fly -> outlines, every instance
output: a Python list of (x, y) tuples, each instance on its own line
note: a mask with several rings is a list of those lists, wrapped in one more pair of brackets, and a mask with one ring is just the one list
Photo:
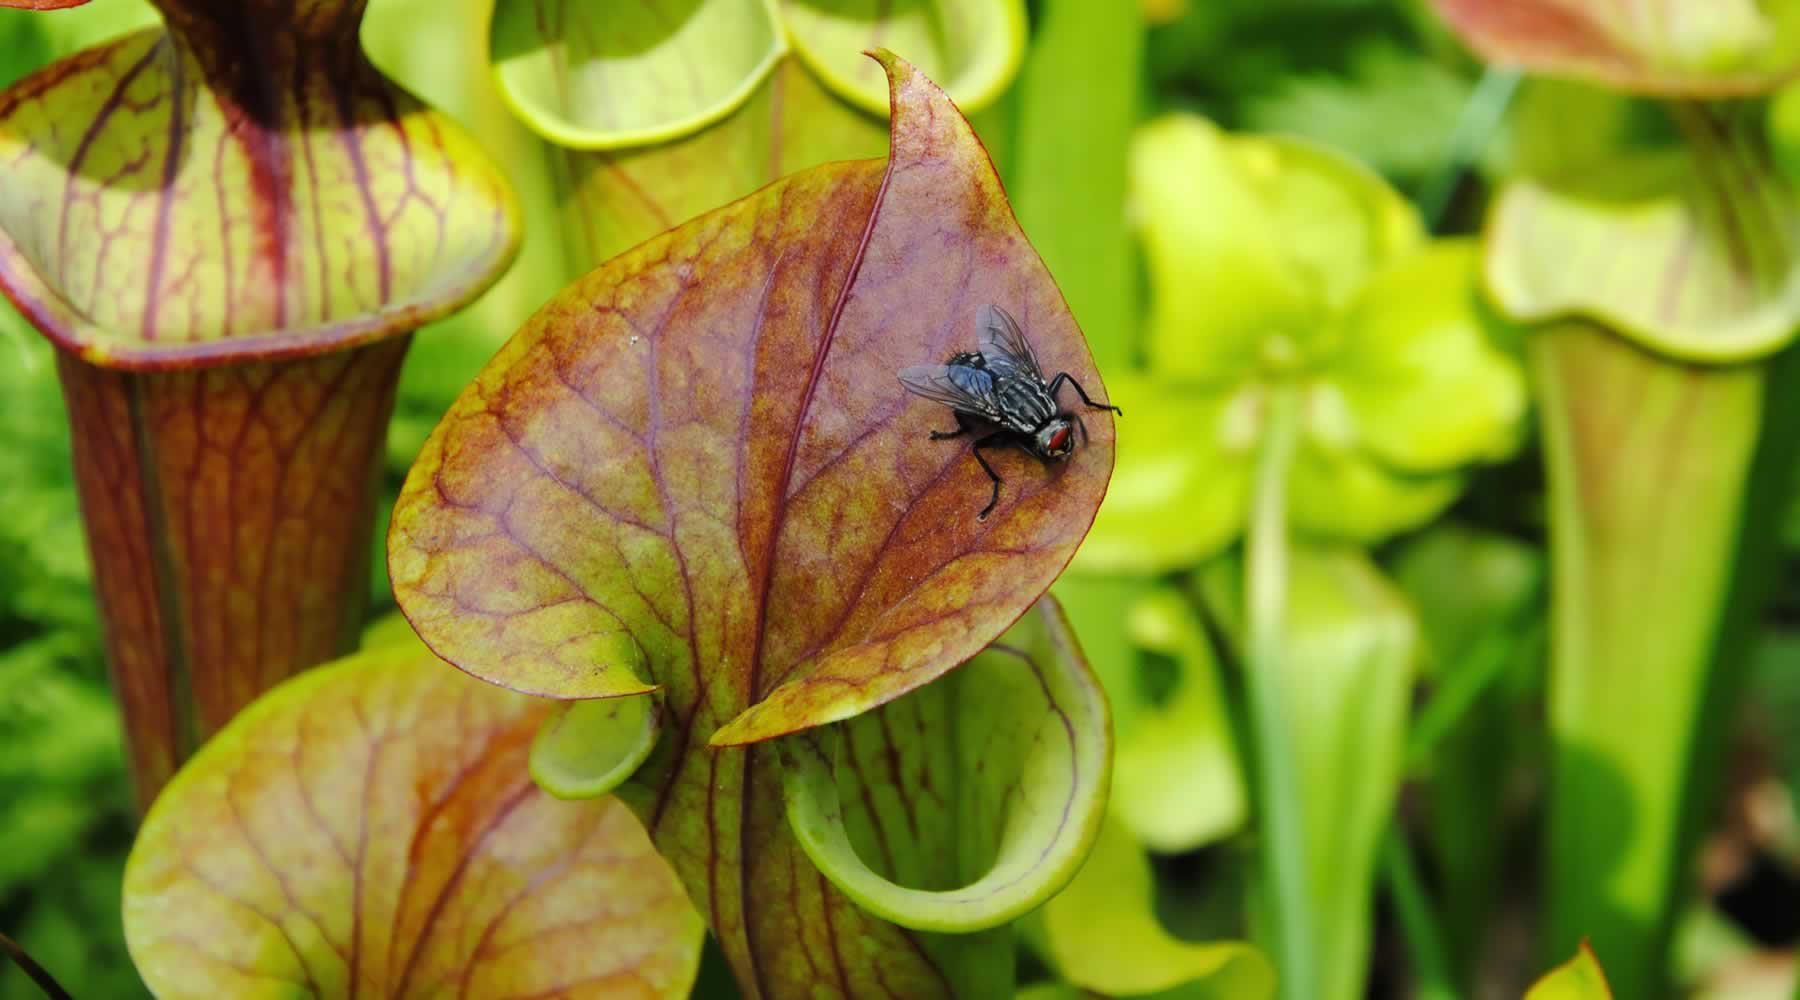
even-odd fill
[(1071, 385), (1087, 407), (1123, 413), (1117, 406), (1091, 401), (1078, 381), (1063, 371), (1046, 383), (1034, 353), (1015, 321), (1002, 307), (984, 304), (978, 314), (978, 350), (954, 354), (946, 364), (910, 366), (897, 374), (907, 391), (953, 408), (957, 430), (931, 432), (931, 440), (945, 440), (987, 430), (970, 449), (993, 484), (991, 499), (977, 516), (984, 521), (997, 503), (1003, 481), (982, 454), (982, 450), (1013, 444), (1045, 461), (1066, 459), (1075, 449), (1074, 431), (1078, 429), (1084, 443), (1088, 433), (1079, 415), (1060, 409), (1055, 396), (1065, 381)]

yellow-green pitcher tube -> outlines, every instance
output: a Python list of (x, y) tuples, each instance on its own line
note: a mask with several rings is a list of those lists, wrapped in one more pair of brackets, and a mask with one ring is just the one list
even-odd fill
[(1621, 996), (1656, 997), (1668, 991), (1671, 920), (1687, 890), (1692, 846), (1710, 800), (1720, 756), (1720, 735), (1742, 687), (1745, 641), (1778, 549), (1773, 529), (1793, 468), (1796, 356), (1792, 348), (1770, 360), (1727, 366), (1692, 365), (1649, 352), (1596, 326), (1571, 321), (1533, 335), (1528, 351), (1538, 390), (1551, 505), (1553, 607), (1549, 720), (1553, 744), (1545, 955), (1564, 955), (1587, 937)]

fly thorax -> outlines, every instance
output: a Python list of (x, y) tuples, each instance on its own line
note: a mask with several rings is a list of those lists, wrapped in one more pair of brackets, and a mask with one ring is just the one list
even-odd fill
[(994, 390), (997, 403), (1006, 423), (1021, 432), (1034, 432), (1056, 416), (1056, 407), (1044, 387), (1031, 380), (1015, 378), (998, 379)]

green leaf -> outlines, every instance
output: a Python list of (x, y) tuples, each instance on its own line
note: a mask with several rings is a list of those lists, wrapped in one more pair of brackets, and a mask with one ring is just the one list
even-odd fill
[(1522, 713), (1535, 711), (1541, 693), (1529, 684), (1538, 676), (1545, 560), (1540, 549), (1514, 539), (1453, 523), (1442, 523), (1403, 544), (1391, 564), (1395, 579), (1419, 611), (1425, 642), (1422, 664), (1433, 683), (1429, 699), (1415, 717), (1408, 736), (1408, 769), (1423, 776), (1430, 808), (1424, 826), (1429, 832), (1441, 903), (1437, 921), (1459, 969), (1473, 969), (1485, 947), (1494, 907), (1504, 889), (1508, 847), (1514, 834), (1506, 809), (1497, 809), (1515, 775), (1520, 751), (1535, 735), (1518, 724)]
[(66, 4), (52, 17), (33, 13), (29, 2), (21, 9), (8, 9), (8, 4), (0, 3), (0, 39), (6, 43), (0, 50), (0, 85), (9, 85), (25, 74), (45, 66), (56, 57), (73, 53), (102, 42), (157, 24), (159, 15), (149, 0), (106, 0), (98, 5)]
[(1049, 963), (1073, 986), (1107, 995), (1155, 995), (1173, 1000), (1274, 1000), (1275, 973), (1260, 950), (1241, 942), (1193, 943), (1174, 938), (1158, 921), (1154, 911), (1154, 887), (1149, 862), (1127, 828), (1115, 815), (1103, 826), (1092, 854), (1073, 882), (1030, 918), (1034, 936)]
[(836, 94), (869, 112), (882, 115), (889, 111), (887, 82), (859, 52), (878, 46), (894, 50), (919, 66), (922, 73), (940, 84), (966, 113), (978, 112), (994, 101), (1017, 73), (1026, 44), (1025, 0), (932, 0), (894, 5), (880, 0), (779, 0), (782, 18), (799, 56)]
[[(790, 739), (782, 743), (787, 816), (801, 845), (823, 873), (863, 908), (909, 928), (963, 934), (999, 926), (1037, 906), (1072, 879), (1096, 837), (1105, 806), (1112, 745), (1106, 699), (1055, 602), (1047, 599), (978, 657), (943, 679), (885, 708), (846, 723), (844, 728)], [(935, 822), (965, 831), (974, 844), (967, 852), (992, 855), (992, 867), (970, 884), (942, 889), (900, 885), (870, 867), (851, 840), (842, 801), (872, 784), (909, 814), (922, 806), (906, 799), (942, 796), (954, 803)], [(890, 747), (888, 733), (900, 718), (950, 744), (948, 759), (913, 740), (896, 748), (922, 763), (918, 778), (936, 793), (897, 786), (892, 775), (874, 780), (864, 777), (862, 745)], [(903, 774), (912, 768), (888, 761)]]
[(1157, 852), (1174, 853), (1194, 849), (1236, 831), (1246, 821), (1249, 803), (1214, 652), (1195, 611), (1179, 591), (1164, 586), (1141, 596), (1130, 608), (1125, 626), (1140, 652), (1166, 661), (1175, 668), (1172, 691), (1146, 691), (1141, 683), (1133, 691), (1117, 694), (1117, 700), (1135, 699), (1141, 703), (1129, 729), (1120, 727), (1112, 800), (1113, 809), (1146, 847)]
[(1480, 249), (1474, 240), (1445, 240), (1378, 271), (1362, 288), (1343, 319), (1346, 348), (1335, 370), (1335, 381), (1355, 419), (1353, 433), (1379, 461), (1413, 472), (1432, 472), (1487, 461), (1502, 461), (1516, 452), (1524, 436), (1528, 393), (1520, 360), (1500, 350), (1499, 321), (1480, 300), (1478, 280)]
[(1429, 673), (1440, 673), (1465, 658), (1482, 638), (1497, 630), (1512, 630), (1541, 594), (1546, 573), (1545, 559), (1539, 549), (1508, 537), (1456, 524), (1443, 524), (1411, 540), (1396, 555), (1391, 569), (1395, 580), (1418, 610), (1428, 653), (1421, 662)]
[(1384, 37), (1359, 43), (1348, 51), (1348, 66), (1344, 74), (1303, 73), (1283, 77), (1273, 92), (1253, 92), (1245, 102), (1243, 124), (1249, 130), (1298, 136), (1351, 153), (1385, 175), (1419, 179), (1450, 166), (1457, 123), (1472, 93), (1471, 82), (1440, 61)]
[(1180, 591), (1147, 578), (1068, 573), (1052, 589), (1066, 610), (1112, 706), (1117, 748), (1110, 807), (1143, 843), (1158, 851), (1174, 852), (1195, 848), (1236, 830), (1246, 819), (1247, 799), (1215, 654), (1192, 605)]
[(131, 811), (122, 787), (123, 763), (116, 707), (104, 686), (91, 676), (98, 656), (95, 640), (75, 631), (57, 631), (0, 650), (0, 745), (9, 748), (0, 758), (0, 840), (7, 848), (0, 856), (0, 899), (18, 899), (22, 889), (30, 899), (59, 871), (82, 864), (86, 839), (98, 828), (125, 820)]
[[(1343, 445), (1308, 430), (1291, 472), (1291, 520), (1299, 530), (1325, 538), (1377, 541), (1425, 523), (1446, 510), (1463, 491), (1467, 477), (1459, 471), (1413, 476), (1384, 465), (1366, 453)], [(1340, 413), (1337, 407), (1329, 407), (1326, 414)]]
[(575, 149), (606, 149), (662, 142), (689, 134), (733, 112), (760, 85), (788, 49), (773, 0), (695, 0), (674, 11), (646, 0), (600, 4), (566, 0), (498, 0), (491, 28), (492, 61), (502, 94), (519, 115), (548, 140)]
[[(1389, 826), (1403, 774), (1404, 737), (1420, 634), (1412, 608), (1363, 551), (1349, 547), (1296, 545), (1290, 555), (1279, 669), (1285, 731), (1262, 739), (1281, 739), (1296, 757), (1299, 774), (1297, 816), (1306, 839), (1306, 891), (1318, 938), (1286, 945), (1310, 951), (1315, 967), (1313, 986), (1319, 996), (1353, 996), (1362, 988), (1368, 969), (1373, 916), (1374, 880), (1379, 842)], [(1236, 557), (1213, 563), (1201, 576), (1208, 601), (1240, 650), (1244, 649), (1243, 572)]]
[(1418, 213), (1371, 172), (1331, 151), (1295, 140), (1224, 135), (1197, 117), (1175, 115), (1141, 128), (1133, 151), (1133, 180), (1152, 281), (1148, 378), (1118, 378), (1116, 395), (1139, 429), (1122, 442), (1119, 471), (1078, 564), (1083, 571), (1163, 572), (1212, 556), (1240, 533), (1247, 508), (1250, 460), (1264, 437), (1273, 395), (1293, 387), (1300, 399), (1303, 442), (1293, 474), (1292, 519), (1307, 534), (1372, 542), (1417, 525), (1443, 511), (1462, 491), (1468, 466), (1509, 456), (1521, 441), (1526, 396), (1520, 365), (1504, 350), (1509, 332), (1479, 301), (1473, 245), (1459, 240), (1426, 245)]
[(1485, 275), (1496, 304), (1513, 319), (1532, 323), (1577, 316), (1601, 322), (1649, 349), (1688, 360), (1726, 363), (1766, 356), (1790, 342), (1800, 318), (1800, 261), (1794, 250), (1800, 238), (1800, 199), (1740, 128), (1696, 107), (1684, 112), (1693, 138), (1691, 151), (1639, 149), (1619, 154), (1577, 179), (1541, 177), (1516, 180), (1503, 189), (1490, 221)]
[(159, 997), (432, 996), (452, 983), (483, 996), (565, 993), (576, 989), (631, 988), (647, 996), (686, 997), (700, 957), (701, 923), (637, 822), (616, 799), (562, 803), (535, 789), (525, 772), (526, 749), (550, 705), (468, 679), (414, 645), (390, 644), (292, 679), (260, 699), (211, 740), (166, 788), (144, 822), (125, 874), (125, 927), (135, 963)]
[(1584, 940), (1575, 956), (1537, 981), (1526, 993), (1525, 1000), (1612, 1000), (1612, 993), (1596, 956)]
[(1650, 0), (1510, 0), (1505, 4), (1480, 0), (1433, 0), (1433, 5), (1477, 51), (1492, 62), (1519, 65), (1535, 73), (1596, 81), (1627, 91), (1668, 96), (1717, 96), (1765, 92), (1800, 70), (1800, 5), (1787, 0)]
[(1508, 114), (1510, 127), (1498, 136), (1499, 145), (1482, 164), (1486, 176), (1497, 185), (1516, 176), (1569, 177), (1602, 172), (1606, 161), (1617, 155), (1622, 146), (1643, 145), (1647, 139), (1667, 139), (1668, 119), (1657, 105), (1593, 85), (1566, 80), (1531, 77), (1521, 81)]
[[(838, 163), (796, 175), (619, 256), (557, 297), (505, 346), (431, 437), (396, 506), (388, 559), (399, 604), (430, 645), (460, 667), (498, 684), (566, 699), (658, 692), (665, 737), (620, 794), (633, 804), (704, 910), (747, 993), (817, 980), (821, 948), (842, 941), (851, 955), (837, 975), (846, 991), (882, 976), (893, 986), (942, 991), (944, 971), (926, 962), (901, 929), (862, 912), (812, 871), (781, 815), (780, 762), (772, 746), (730, 749), (860, 715), (925, 685), (981, 651), (1032, 605), (1066, 564), (1097, 509), (1111, 465), (1112, 421), (1100, 412), (1087, 421), (1091, 439), (1069, 462), (1049, 467), (1025, 455), (996, 456), (1007, 485), (994, 516), (977, 520), (991, 487), (963, 444), (927, 447), (945, 408), (906, 396), (893, 373), (973, 343), (976, 310), (999, 302), (1020, 319), (1046, 369), (1071, 371), (1094, 395), (1104, 392), (1074, 321), (1012, 219), (991, 167), (957, 108), (913, 68), (884, 53), (894, 79), (893, 152), (888, 162)], [(753, 913), (744, 885), (787, 902)]]
[(1189, 115), (1169, 115), (1141, 126), (1131, 148), (1131, 205), (1140, 229), (1153, 294), (1147, 324), (1149, 366), (1159, 374), (1204, 384), (1234, 381), (1257, 371), (1276, 336), (1303, 337), (1315, 328), (1323, 311), (1298, 269), (1290, 266), (1286, 236), (1272, 224), (1253, 175), (1239, 163), (1226, 136), (1205, 120)]
[(1366, 166), (1329, 147), (1286, 137), (1239, 136), (1230, 139), (1231, 156), (1261, 202), (1262, 222), (1282, 242), (1288, 268), (1324, 308), (1335, 311), (1345, 307), (1379, 266), (1422, 248), (1427, 234), (1415, 208)]
[(48, 62), (52, 53), (51, 46), (42, 25), (43, 19), (32, 13), (0, 7), (0, 85), (7, 85)]

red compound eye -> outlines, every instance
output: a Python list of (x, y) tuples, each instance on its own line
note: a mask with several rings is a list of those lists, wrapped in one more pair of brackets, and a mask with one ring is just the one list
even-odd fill
[(1050, 439), (1049, 444), (1050, 451), (1060, 451), (1064, 449), (1068, 442), (1070, 434), (1069, 428), (1065, 427), (1055, 432)]

